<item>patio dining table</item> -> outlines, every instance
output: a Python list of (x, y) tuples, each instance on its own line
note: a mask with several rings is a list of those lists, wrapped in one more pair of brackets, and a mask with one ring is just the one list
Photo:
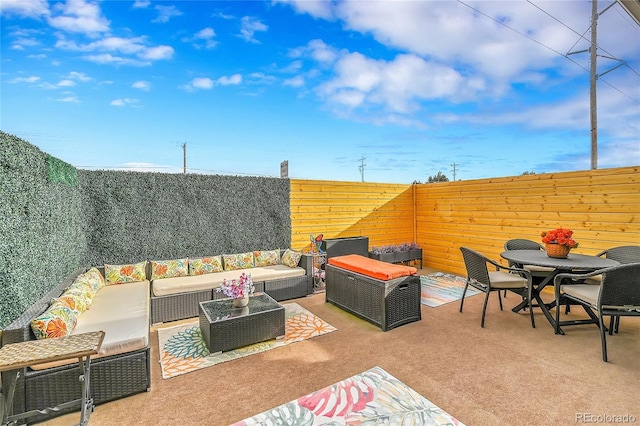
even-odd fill
[[(555, 301), (551, 303), (547, 303), (542, 300), (540, 293), (549, 283), (553, 283), (555, 276), (561, 273), (574, 272), (589, 272), (604, 268), (619, 265), (617, 261), (597, 256), (570, 253), (567, 258), (553, 258), (548, 256), (545, 251), (535, 250), (509, 250), (501, 253), (501, 257), (516, 264), (523, 265), (532, 265), (553, 268), (553, 269), (536, 288), (532, 289), (532, 295), (545, 316), (554, 329), (556, 324), (555, 319), (548, 310), (555, 305)], [(524, 308), (528, 305), (528, 301), (525, 300), (517, 306), (513, 308), (513, 312), (517, 312)], [(558, 334), (565, 334), (559, 326), (558, 326)]]

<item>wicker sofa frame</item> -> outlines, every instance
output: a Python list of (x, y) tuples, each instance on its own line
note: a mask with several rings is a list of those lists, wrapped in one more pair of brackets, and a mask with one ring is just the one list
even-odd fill
[[(150, 345), (142, 349), (117, 355), (93, 359), (91, 365), (91, 391), (94, 403), (99, 404), (149, 390), (151, 381), (150, 356)], [(81, 388), (78, 383), (80, 371), (78, 363), (40, 370), (21, 368), (16, 384), (13, 405), (13, 413), (20, 413), (32, 410), (41, 410), (46, 407), (52, 407), (81, 397)], [(30, 324), (31, 320), (45, 311), (52, 299), (59, 296), (73, 281), (79, 275), (89, 268), (81, 268), (66, 278), (30, 307), (2, 331), (2, 345), (35, 339)], [(30, 421), (39, 422), (55, 416), (78, 410), (73, 408), (53, 413), (35, 416)], [(3, 372), (3, 395), (7, 394), (8, 381)]]
[[(199, 316), (198, 306), (200, 302), (227, 297), (213, 289), (204, 290), (160, 296), (151, 295), (151, 320), (152, 324), (172, 321)], [(312, 266), (313, 257), (302, 254), (299, 266), (305, 269), (305, 275), (295, 277), (258, 282), (254, 282), (256, 292), (265, 292), (277, 301), (303, 297), (313, 293)]]
[(340, 308), (372, 323), (380, 327), (384, 332), (408, 323), (421, 320), (420, 291), (420, 279), (418, 275), (403, 277), (384, 281), (328, 264), (326, 264), (326, 302), (332, 303)]

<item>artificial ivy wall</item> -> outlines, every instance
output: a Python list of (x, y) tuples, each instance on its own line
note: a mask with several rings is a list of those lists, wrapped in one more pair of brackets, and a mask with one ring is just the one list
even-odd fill
[(286, 248), (290, 245), (291, 232), (289, 198), (289, 181), (285, 179), (207, 175), (147, 173), (114, 171), (79, 171), (79, 183), (87, 218), (88, 265), (100, 265), (106, 263), (118, 264), (146, 260), (157, 260), (230, 254), (263, 249)]
[(42, 297), (48, 290), (82, 265), (86, 255), (87, 242), (82, 201), (76, 179), (76, 168), (50, 156), (24, 140), (0, 131), (0, 327), (4, 327), (23, 312), (29, 306)]
[(249, 177), (78, 170), (21, 139), (0, 131), (0, 328), (4, 328), (63, 279), (81, 267), (189, 257), (196, 257), (289, 247), (291, 235), (288, 179)]

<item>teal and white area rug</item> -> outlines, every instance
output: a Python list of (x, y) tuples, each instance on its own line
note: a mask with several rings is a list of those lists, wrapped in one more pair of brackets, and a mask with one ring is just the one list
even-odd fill
[(276, 425), (303, 425), (307, 426), (324, 425), (393, 425), (414, 426), (437, 425), (464, 425), (455, 418), (422, 396), (414, 390), (379, 367), (375, 367), (317, 391), (234, 424), (233, 426)]
[[(435, 307), (455, 301), (460, 300), (462, 296), (467, 278), (445, 273), (439, 272), (420, 276), (421, 284), (421, 303), (430, 307)], [(470, 286), (467, 290), (466, 297), (472, 296), (481, 292)]]

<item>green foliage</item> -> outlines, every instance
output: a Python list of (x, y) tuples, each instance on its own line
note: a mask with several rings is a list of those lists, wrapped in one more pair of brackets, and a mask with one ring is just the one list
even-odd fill
[(77, 188), (48, 181), (47, 155), (24, 140), (0, 131), (0, 252), (0, 327), (4, 327), (52, 288), (81, 265), (85, 256), (86, 239), (83, 233), (83, 219), (81, 199)]
[(44, 153), (26, 141), (0, 131), (0, 268), (0, 328), (7, 325), (69, 275), (81, 267), (155, 260), (237, 253), (262, 249), (286, 248), (290, 246), (291, 226), (289, 196), (290, 184), (288, 179), (79, 170)]
[(77, 170), (69, 164), (47, 154), (46, 157), (46, 163), (48, 179), (51, 182), (61, 182), (73, 186), (77, 186)]
[(291, 230), (289, 199), (289, 180), (285, 179), (249, 177), (148, 173), (113, 171), (91, 171), (79, 170), (79, 182), (87, 219), (87, 227), (84, 231), (89, 239), (89, 264), (119, 263), (236, 253), (257, 250), (289, 247)]
[(439, 171), (436, 176), (429, 176), (427, 184), (428, 183), (443, 182), (447, 182), (450, 180), (440, 171)]

